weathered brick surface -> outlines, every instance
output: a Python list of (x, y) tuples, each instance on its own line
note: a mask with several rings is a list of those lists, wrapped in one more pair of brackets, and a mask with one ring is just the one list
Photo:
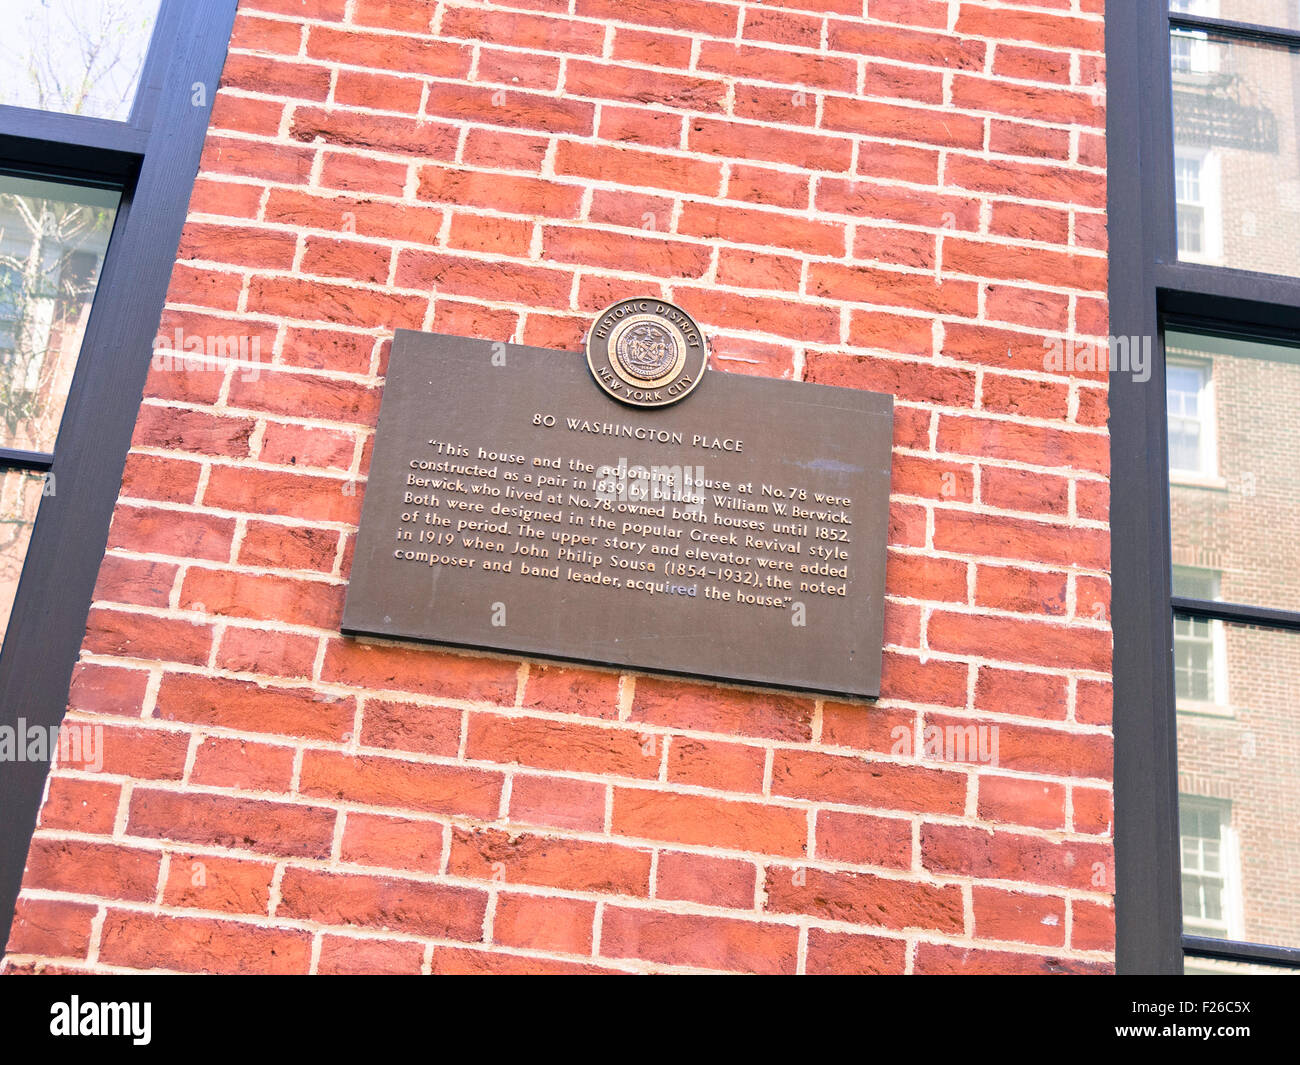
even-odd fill
[[(1046, 370), (1044, 342), (1085, 340), (1107, 330), (1101, 5), (1077, 0), (781, 0), (411, 2), (242, 0), (160, 332), (204, 341), (206, 362), (151, 371), (69, 704), (76, 722), (105, 725), (104, 766), (56, 766), (29, 858), (6, 965), (12, 968), (291, 972), (1106, 972), (1113, 968), (1106, 406), (1105, 375)], [(341, 638), (338, 627), (392, 329), (424, 329), (578, 349), (591, 314), (614, 299), (650, 292), (682, 303), (712, 336), (714, 369), (889, 391), (897, 395), (883, 696), (852, 702)], [(999, 729), (997, 764), (926, 747), (925, 730)]]

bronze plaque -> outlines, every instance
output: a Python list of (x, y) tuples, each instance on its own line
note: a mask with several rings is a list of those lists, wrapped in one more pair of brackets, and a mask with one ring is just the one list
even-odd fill
[(669, 405), (684, 399), (702, 381), (707, 361), (707, 349), (699, 326), (680, 308), (663, 300), (640, 298), (620, 301), (601, 311), (589, 334), (586, 345), (588, 364), (596, 381), (611, 397), (633, 406), (656, 407)]
[[(612, 399), (598, 371), (579, 354), (398, 329), (392, 349), (342, 624), (344, 633), (399, 638), (835, 694), (875, 697), (879, 694), (893, 397), (864, 391), (696, 370), (688, 388), (665, 405), (629, 406)], [(649, 329), (629, 360), (653, 381), (677, 364), (677, 352)]]

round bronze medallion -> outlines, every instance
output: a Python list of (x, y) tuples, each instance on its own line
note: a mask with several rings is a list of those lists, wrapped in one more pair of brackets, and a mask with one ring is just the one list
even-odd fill
[(614, 303), (599, 315), (587, 338), (587, 357), (589, 366), (597, 382), (608, 394), (627, 404), (646, 407), (665, 406), (680, 401), (701, 383), (707, 360), (707, 349), (700, 328), (683, 310), (663, 300), (635, 298)]

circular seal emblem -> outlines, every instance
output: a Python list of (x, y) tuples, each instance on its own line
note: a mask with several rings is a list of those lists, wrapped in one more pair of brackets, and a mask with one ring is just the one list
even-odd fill
[(613, 304), (600, 313), (587, 337), (587, 362), (598, 385), (615, 399), (634, 406), (659, 407), (678, 402), (700, 385), (707, 362), (707, 348), (699, 327), (684, 310), (666, 301), (637, 297)]

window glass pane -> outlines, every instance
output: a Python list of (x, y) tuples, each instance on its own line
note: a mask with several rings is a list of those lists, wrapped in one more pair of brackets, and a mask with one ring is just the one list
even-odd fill
[(1177, 13), (1213, 17), (1283, 28), (1300, 29), (1300, 5), (1294, 0), (1170, 0), (1170, 12)]
[(1174, 163), (1179, 259), (1186, 261), (1300, 277), (1300, 142), (1297, 138), (1297, 93), (1300, 89), (1300, 54), (1281, 47), (1225, 38), (1187, 30), (1173, 30), (1171, 39)]
[(1175, 595), (1300, 611), (1300, 498), (1295, 475), (1300, 466), (1300, 350), (1276, 344), (1171, 332), (1166, 334), (1172, 556)]
[(1286, 975), (1295, 976), (1300, 975), (1300, 969), (1264, 963), (1187, 956), (1184, 963), (1184, 975)]
[(1184, 933), (1300, 948), (1300, 773), (1295, 770), (1294, 753), (1300, 746), (1300, 633), (1235, 623), (1216, 623), (1222, 631), (1221, 667), (1226, 673), (1230, 706), (1210, 708), (1180, 702), (1176, 714)]
[(0, 174), (0, 448), (52, 452), (119, 200), (118, 192)]
[(32, 528), (42, 496), (45, 479), (43, 474), (10, 469), (0, 473), (0, 645), (2, 645), (10, 616)]
[(0, 37), (0, 104), (124, 121), (128, 119), (161, 0), (4, 0), (5, 31)]

